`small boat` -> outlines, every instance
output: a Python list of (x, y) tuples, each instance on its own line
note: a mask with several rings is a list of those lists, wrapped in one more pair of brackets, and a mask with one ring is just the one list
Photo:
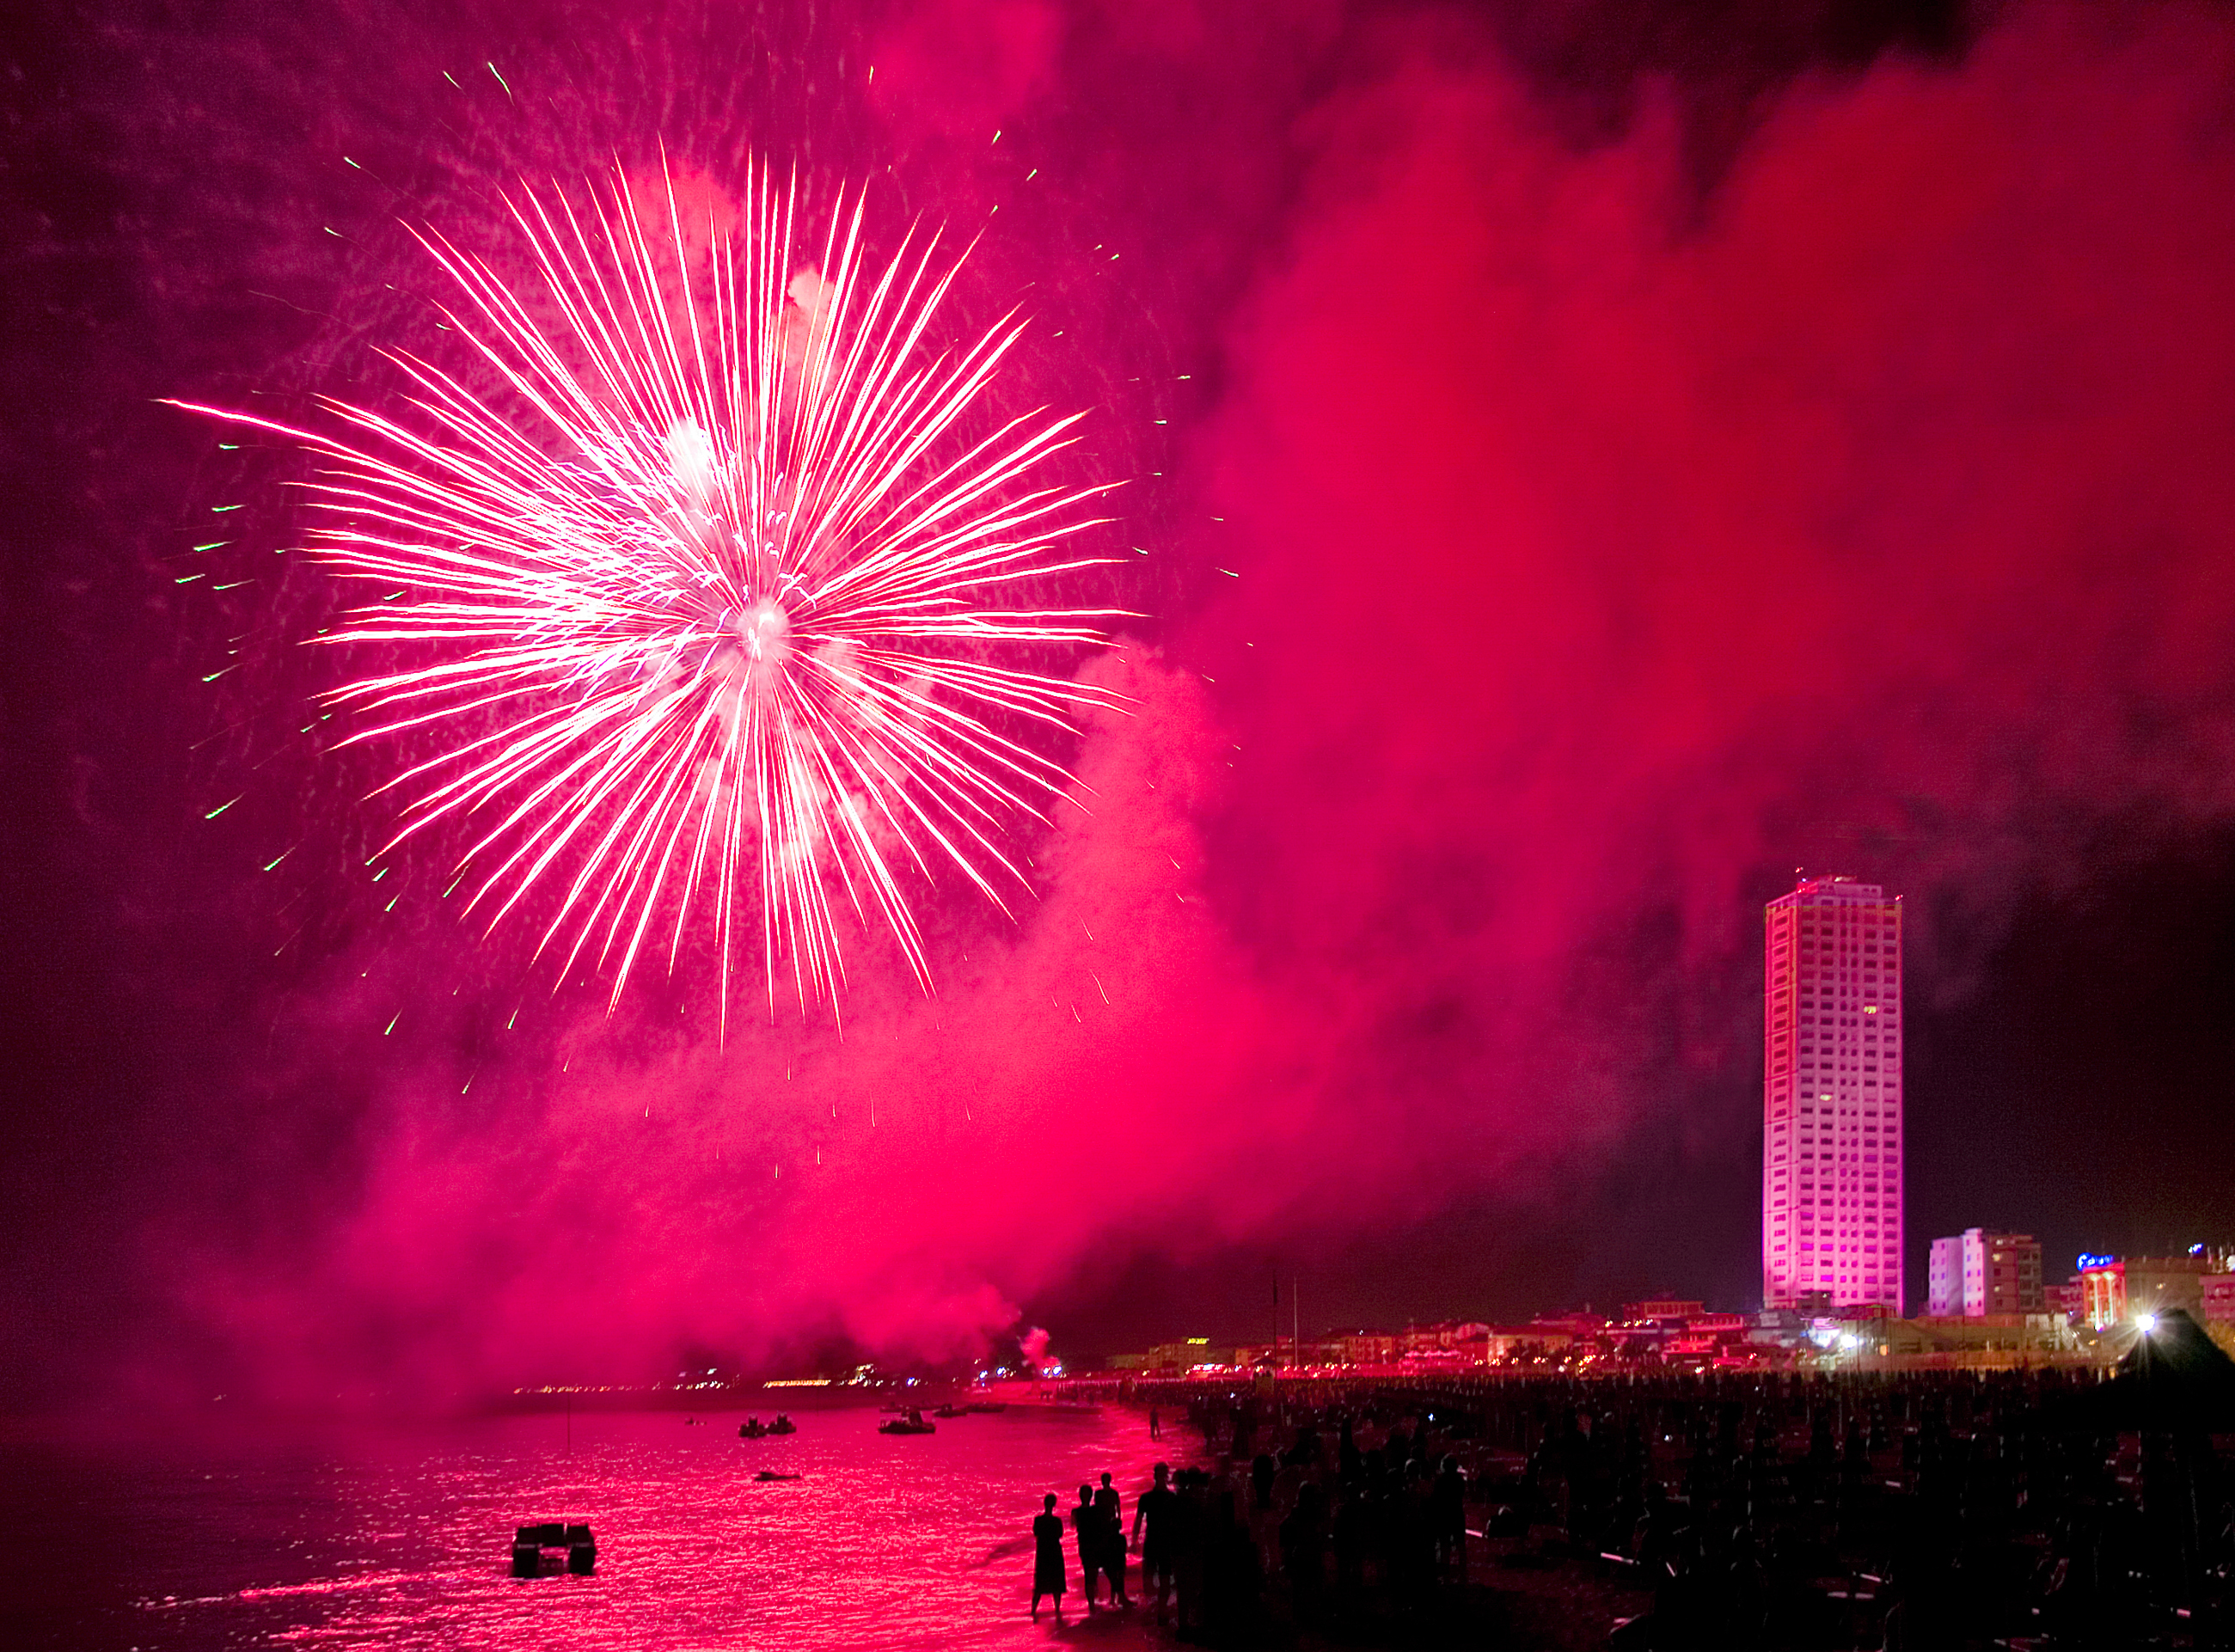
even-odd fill
[(797, 1432), (796, 1426), (786, 1413), (778, 1413), (773, 1423), (769, 1426), (767, 1432), (772, 1435), (789, 1435)]
[(517, 1528), (512, 1549), (511, 1572), (515, 1577), (534, 1577), (542, 1575), (542, 1550), (553, 1548), (566, 1549), (566, 1570), (574, 1576), (590, 1576), (595, 1571), (596, 1544), (589, 1525), (580, 1523), (544, 1522)]
[(950, 1403), (942, 1403), (932, 1414), (936, 1418), (941, 1419), (952, 1419), (965, 1414), (963, 1411), (957, 1408)]
[(901, 1435), (930, 1434), (936, 1432), (935, 1424), (925, 1419), (918, 1408), (908, 1408), (901, 1417), (880, 1425), (878, 1432), (882, 1434)]
[(757, 1440), (772, 1431), (761, 1422), (756, 1414), (739, 1426), (738, 1433), (740, 1438)]
[(754, 1478), (757, 1482), (766, 1483), (799, 1480), (804, 1477), (799, 1472), (781, 1472), (765, 1469), (757, 1472)]

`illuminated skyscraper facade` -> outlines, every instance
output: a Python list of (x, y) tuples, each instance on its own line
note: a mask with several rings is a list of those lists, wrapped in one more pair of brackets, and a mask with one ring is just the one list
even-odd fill
[(1808, 880), (1767, 906), (1766, 914), (1765, 1126), (1762, 1214), (1764, 1306), (1901, 1312), (1904, 1298), (1901, 905), (1877, 886), (1836, 877)]

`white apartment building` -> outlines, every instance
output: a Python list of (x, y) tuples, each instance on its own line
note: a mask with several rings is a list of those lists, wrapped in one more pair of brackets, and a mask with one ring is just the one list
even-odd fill
[(1766, 908), (1765, 1078), (1762, 1221), (1764, 1306), (1901, 1312), (1904, 1305), (1902, 1011), (1902, 908), (1878, 886), (1831, 877), (1806, 880)]
[(2045, 1310), (2041, 1246), (2033, 1236), (1972, 1229), (1961, 1235), (1934, 1240), (1928, 1264), (1928, 1314), (1938, 1317), (2040, 1314)]

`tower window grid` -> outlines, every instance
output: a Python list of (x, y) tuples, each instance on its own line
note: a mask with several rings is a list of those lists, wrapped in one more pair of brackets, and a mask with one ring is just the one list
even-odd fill
[(1837, 1309), (1900, 1308), (1903, 1303), (1901, 907), (1878, 886), (1828, 877), (1806, 881), (1766, 908), (1765, 1125), (1763, 1224), (1764, 1302), (1769, 1307), (1799, 1307), (1820, 1301)]

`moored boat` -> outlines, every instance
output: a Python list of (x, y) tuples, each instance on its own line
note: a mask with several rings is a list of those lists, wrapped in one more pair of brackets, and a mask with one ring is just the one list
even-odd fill
[(517, 1577), (534, 1577), (542, 1575), (544, 1550), (560, 1547), (566, 1550), (565, 1568), (568, 1573), (582, 1577), (594, 1573), (597, 1546), (590, 1527), (585, 1523), (544, 1522), (517, 1527), (511, 1553), (511, 1574)]

